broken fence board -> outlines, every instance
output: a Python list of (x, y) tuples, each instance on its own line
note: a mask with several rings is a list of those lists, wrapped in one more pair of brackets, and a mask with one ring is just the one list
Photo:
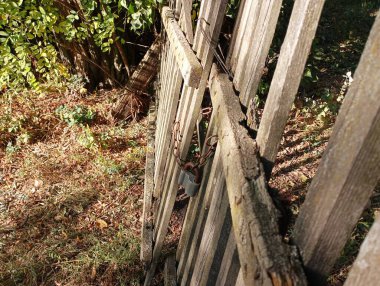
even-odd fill
[(236, 242), (245, 285), (306, 285), (306, 281), (301, 267), (297, 258), (292, 255), (290, 248), (282, 242), (278, 227), (278, 213), (267, 190), (264, 172), (258, 155), (258, 151), (254, 140), (248, 135), (248, 131), (240, 124), (244, 119), (239, 100), (227, 75), (218, 73), (215, 64), (210, 77), (211, 98), (216, 115), (219, 143), (221, 147), (222, 163), (226, 181)]
[(190, 46), (179, 25), (175, 18), (172, 10), (168, 7), (163, 7), (162, 12), (162, 18), (170, 43), (173, 48), (176, 59), (179, 66), (186, 85), (197, 88), (199, 84), (202, 72), (202, 67)]
[(354, 80), (344, 100), (331, 136), (316, 174), (309, 188), (306, 198), (296, 222), (294, 232), (294, 239), (301, 252), (306, 269), (313, 281), (323, 281), (326, 277), (334, 264), (367, 204), (380, 176), (380, 86), (380, 15), (376, 20), (354, 76)]

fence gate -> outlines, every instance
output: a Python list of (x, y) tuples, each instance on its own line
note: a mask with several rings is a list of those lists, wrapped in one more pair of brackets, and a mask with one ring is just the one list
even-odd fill
[[(294, 245), (290, 246), (282, 240), (278, 224), (279, 214), (268, 192), (267, 185), (291, 107), (299, 86), (324, 4), (324, 0), (295, 0), (292, 13), (260, 124), (256, 126), (252, 101), (257, 90), (279, 17), (282, 1), (260, 0), (254, 1), (242, 0), (225, 61), (218, 51), (218, 42), (228, 0), (201, 1), (193, 34), (192, 0), (178, 0), (162, 8), (163, 38), (156, 106), (150, 111), (144, 199), (141, 258), (147, 267), (145, 286), (150, 285), (157, 268), (179, 186), (178, 181), (183, 172), (196, 127), (202, 155), (198, 165), (202, 177), (196, 195), (190, 198), (176, 255), (167, 259), (165, 267), (165, 285), (293, 285), (322, 284), (332, 267), (360, 216), (379, 178), (380, 170), (380, 16), (377, 17), (355, 75), (355, 80), (345, 99), (318, 171), (310, 187), (294, 229)], [(380, 278), (373, 263), (379, 259), (380, 251), (374, 240), (380, 238), (380, 221), (376, 221), (347, 280), (346, 285), (375, 285)], [(198, 125), (202, 104), (208, 87), (212, 103), (212, 113), (205, 132)]]

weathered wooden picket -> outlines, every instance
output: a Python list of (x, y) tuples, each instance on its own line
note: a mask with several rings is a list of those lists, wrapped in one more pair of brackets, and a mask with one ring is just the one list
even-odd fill
[[(194, 35), (191, 17), (191, 0), (177, 0), (161, 10), (163, 26), (163, 45), (158, 82), (156, 108), (152, 109), (149, 127), (142, 238), (141, 258), (147, 267), (145, 285), (150, 286), (158, 264), (178, 190), (178, 179), (182, 167), (180, 163), (186, 160), (200, 113), (206, 87), (210, 91), (213, 109), (205, 138), (218, 138), (214, 156), (203, 167), (199, 191), (189, 202), (176, 255), (169, 257), (165, 265), (165, 285), (288, 285), (323, 284), (368, 201), (380, 175), (380, 15), (376, 19), (355, 75), (355, 79), (345, 98), (328, 145), (296, 222), (293, 236), (295, 245), (286, 244), (279, 233), (278, 212), (267, 190), (267, 185), (289, 114), (298, 89), (325, 0), (296, 0), (260, 123), (257, 128), (252, 115), (252, 102), (258, 86), (274, 34), (282, 4), (281, 0), (242, 0), (223, 71), (213, 62), (228, 0), (202, 1)], [(380, 257), (379, 245), (375, 241), (380, 239), (380, 218), (371, 228), (345, 285), (376, 285), (380, 278), (377, 268)], [(257, 136), (253, 139), (244, 123), (248, 119), (249, 126), (257, 131)], [(207, 153), (207, 145), (201, 142), (203, 155)], [(180, 135), (179, 139), (172, 134), (175, 127)]]

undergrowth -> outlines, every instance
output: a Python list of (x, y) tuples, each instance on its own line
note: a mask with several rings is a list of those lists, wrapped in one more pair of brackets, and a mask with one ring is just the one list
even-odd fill
[(60, 93), (38, 94), (32, 92), (9, 96), (5, 94), (0, 99), (0, 279), (0, 285), (139, 285), (143, 274), (139, 259), (140, 214), (142, 207), (142, 198), (145, 149), (145, 122), (115, 125), (107, 116), (111, 105), (118, 93), (114, 91), (85, 95), (73, 92), (67, 96)]

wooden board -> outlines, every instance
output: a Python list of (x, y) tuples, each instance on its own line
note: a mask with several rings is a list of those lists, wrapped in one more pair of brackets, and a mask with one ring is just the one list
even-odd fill
[(240, 124), (244, 119), (239, 100), (227, 75), (218, 73), (215, 64), (210, 76), (210, 88), (213, 106), (216, 111), (216, 122), (218, 129), (218, 135), (222, 158), (224, 174), (225, 174), (232, 219), (242, 272), (245, 285), (306, 285), (306, 281), (298, 260), (292, 254), (288, 246), (283, 243), (277, 225), (278, 213), (267, 190), (265, 176), (259, 157), (255, 141), (248, 135), (248, 131)]
[(347, 279), (344, 285), (347, 286), (356, 286), (358, 285), (375, 286), (379, 285), (380, 277), (379, 267), (380, 263), (380, 220), (379, 215), (371, 228), (368, 234), (360, 248), (360, 251), (350, 271)]
[(192, 0), (182, 0), (182, 4), (180, 18), (180, 25), (186, 37), (191, 46), (193, 43), (194, 39), (192, 21)]
[(186, 85), (197, 88), (199, 84), (202, 72), (202, 67), (200, 63), (191, 48), (177, 21), (175, 19), (173, 11), (168, 7), (163, 7), (161, 14), (163, 23), (165, 27), (169, 41), (174, 50), (174, 52), (178, 65), (179, 66)]
[(257, 136), (257, 142), (260, 150), (260, 154), (264, 161), (264, 166), (268, 176), (273, 166), (288, 117), (303, 74), (304, 69), (311, 46), (314, 37), (325, 0), (296, 0), (294, 6), (286, 36), (280, 52), (280, 56), (278, 61), (264, 109)]
[(345, 98), (328, 144), (317, 172), (311, 184), (294, 229), (294, 238), (301, 251), (304, 263), (314, 282), (323, 281), (333, 266), (369, 200), (373, 190), (378, 182), (380, 174), (380, 102), (379, 98), (380, 90), (380, 17), (378, 16), (371, 32), (354, 77), (354, 81)]
[(234, 79), (235, 88), (240, 91), (240, 98), (243, 105), (247, 107), (250, 99), (253, 99), (256, 94), (265, 64), (273, 38), (278, 19), (282, 5), (282, 0), (278, 0), (276, 1), (262, 1), (257, 19), (256, 25), (251, 27), (246, 24), (247, 28), (244, 37), (249, 44), (248, 49), (245, 53), (240, 55), (241, 60), (238, 61), (236, 68)]
[(239, 259), (233, 229), (231, 229), (228, 240), (224, 255), (222, 260), (221, 265), (217, 279), (215, 285), (232, 286), (236, 284), (237, 278), (239, 273), (240, 267)]
[(176, 280), (176, 264), (175, 257), (176, 256), (172, 255), (168, 257), (165, 262), (164, 273), (164, 285), (167, 286), (175, 286), (177, 285)]
[[(182, 92), (177, 115), (176, 120), (180, 122), (181, 130), (183, 137), (180, 147), (180, 159), (186, 159), (195, 125), (196, 120), (200, 110), (213, 58), (214, 46), (211, 46), (209, 41), (206, 40), (204, 31), (208, 31), (212, 43), (217, 42), (219, 35), (227, 4), (227, 0), (208, 1), (204, 0), (201, 2), (200, 17), (205, 21), (199, 21), (196, 29), (194, 43), (194, 49), (196, 52), (196, 57), (200, 59), (203, 68), (200, 82), (198, 88), (194, 88), (184, 84)], [(163, 245), (164, 240), (166, 235), (178, 188), (177, 180), (180, 172), (180, 168), (177, 163), (171, 151), (169, 154), (165, 176), (165, 182), (163, 182), (163, 190), (164, 194), (159, 209), (159, 217), (158, 222), (155, 226), (156, 237), (152, 261), (150, 268), (146, 276), (144, 285), (150, 285), (156, 269)]]
[(152, 257), (153, 237), (153, 233), (152, 204), (154, 184), (153, 180), (154, 178), (154, 126), (156, 117), (155, 114), (155, 103), (151, 104), (148, 120), (147, 140), (146, 159), (145, 177), (144, 188), (144, 199), (142, 221), (142, 226), (141, 235), (142, 239), (141, 246), (140, 259), (143, 263), (147, 264), (151, 262)]
[[(192, 277), (191, 275), (190, 285), (194, 286), (197, 285), (211, 285), (215, 283), (222, 258), (223, 257), (224, 249), (227, 243), (229, 235), (229, 231), (231, 228), (231, 220), (226, 219), (228, 218), (227, 211), (229, 212), (229, 206), (225, 182), (223, 179), (220, 188), (215, 190), (211, 202), (210, 207), (198, 252), (195, 257), (196, 259)], [(216, 261), (216, 271), (212, 272), (212, 266)]]

